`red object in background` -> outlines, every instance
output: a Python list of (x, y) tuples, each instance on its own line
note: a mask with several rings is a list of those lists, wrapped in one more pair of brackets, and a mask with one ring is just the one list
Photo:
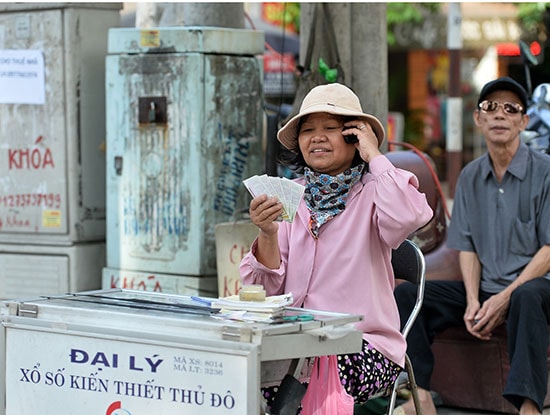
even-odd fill
[(296, 87), (295, 80), (295, 74), (296, 64), (294, 55), (289, 53), (281, 54), (271, 48), (266, 48), (264, 55), (264, 93), (267, 95), (291, 95), (295, 94)]
[[(502, 43), (497, 45), (497, 52), (498, 56), (520, 56), (520, 51), (519, 44), (513, 43)], [(541, 52), (541, 45), (535, 41), (530, 44), (530, 48), (531, 52), (534, 56), (538, 56)]]
[(395, 123), (395, 118), (388, 114), (387, 121), (387, 138), (388, 142), (391, 142), (396, 141), (395, 139), (396, 131), (395, 133), (396, 128)]
[(268, 49), (264, 54), (264, 72), (276, 72), (293, 73), (296, 67), (295, 59), (293, 55), (289, 53), (281, 54), (273, 50)]
[(284, 3), (277, 3), (267, 2), (262, 4), (262, 19), (267, 22), (281, 27), (284, 25), (285, 29), (290, 31), (293, 33), (297, 33), (295, 25), (291, 23), (287, 23), (283, 22), (283, 16), (285, 5)]

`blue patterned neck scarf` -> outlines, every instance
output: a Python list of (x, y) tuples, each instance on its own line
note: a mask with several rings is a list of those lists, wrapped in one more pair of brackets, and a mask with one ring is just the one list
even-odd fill
[(313, 235), (317, 237), (321, 226), (331, 220), (345, 209), (349, 191), (360, 179), (365, 164), (360, 164), (344, 171), (336, 176), (315, 172), (306, 167), (304, 171), (304, 176), (306, 183), (304, 195), (304, 200), (310, 211), (310, 229)]

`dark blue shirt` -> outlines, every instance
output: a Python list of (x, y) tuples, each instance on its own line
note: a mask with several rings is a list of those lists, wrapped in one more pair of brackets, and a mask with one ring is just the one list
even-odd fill
[[(490, 293), (500, 292), (514, 280), (542, 246), (550, 244), (550, 156), (529, 149), (525, 144), (521, 143), (501, 182), (498, 182), (488, 153), (471, 162), (463, 169), (458, 178), (448, 236), (447, 245), (451, 248), (463, 251), (476, 252), (482, 265), (481, 290)], [(550, 280), (550, 272), (544, 276)]]

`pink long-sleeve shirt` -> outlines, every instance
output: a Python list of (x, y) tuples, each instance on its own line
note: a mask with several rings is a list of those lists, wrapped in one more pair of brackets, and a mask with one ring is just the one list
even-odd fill
[(364, 315), (364, 320), (355, 324), (364, 333), (363, 337), (375, 348), (397, 364), (403, 366), (406, 342), (400, 332), (400, 320), (393, 294), (395, 282), (391, 265), (391, 250), (398, 247), (407, 236), (429, 221), (433, 214), (424, 194), (418, 191), (418, 179), (412, 173), (395, 167), (384, 155), (372, 159), (369, 164), (369, 170), (350, 191), (345, 210), (321, 227), (318, 238), (314, 238), (309, 229), (310, 212), (304, 201), (300, 202), (295, 219), (292, 223), (284, 222), (279, 223), (278, 240), (281, 256), (281, 263), (279, 269), (270, 269), (258, 262), (255, 256), (257, 239), (240, 264), (240, 273), (243, 284), (263, 284), (268, 296), (292, 292), (295, 306), (311, 309)]

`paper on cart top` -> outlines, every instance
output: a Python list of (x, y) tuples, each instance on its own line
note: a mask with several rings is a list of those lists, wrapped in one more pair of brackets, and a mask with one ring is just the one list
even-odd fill
[(266, 297), (265, 301), (241, 301), (239, 295), (235, 295), (227, 297), (220, 298), (212, 302), (212, 307), (227, 309), (252, 311), (259, 312), (272, 313), (284, 310), (285, 307), (291, 305), (293, 301), (293, 297), (292, 293)]

